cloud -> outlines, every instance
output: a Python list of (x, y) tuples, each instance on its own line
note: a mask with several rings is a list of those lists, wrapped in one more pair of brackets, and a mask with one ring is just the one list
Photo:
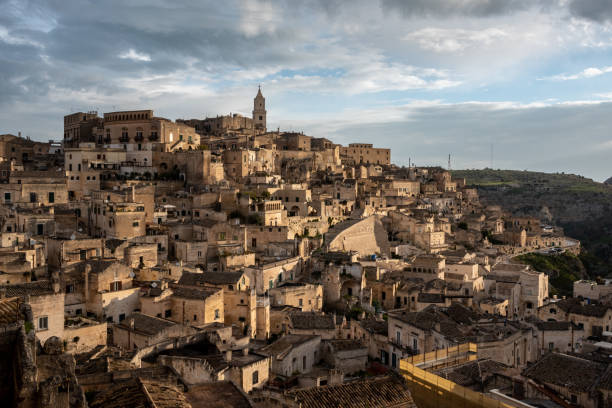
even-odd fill
[(508, 37), (506, 32), (498, 28), (489, 28), (482, 30), (448, 29), (447, 28), (431, 28), (424, 28), (406, 35), (404, 39), (410, 41), (416, 41), (421, 48), (437, 52), (450, 52), (452, 53), (461, 52), (469, 48), (488, 46), (501, 39)]
[[(452, 154), (453, 168), (481, 168), (490, 165), (490, 147), (494, 146), (493, 168), (522, 169), (552, 172), (563, 171), (584, 175), (603, 181), (612, 175), (607, 156), (612, 142), (608, 130), (612, 123), (609, 111), (612, 107), (612, 102), (571, 101), (556, 103), (523, 104), (510, 101), (485, 103), (479, 102), (455, 103), (415, 101), (399, 107), (391, 106), (365, 112), (347, 111), (337, 117), (327, 116), (318, 124), (315, 118), (303, 125), (308, 134), (322, 134), (340, 143), (359, 142), (373, 143), (379, 147), (391, 147), (393, 162), (406, 165), (409, 158), (418, 165), (446, 165), (448, 154)], [(589, 143), (576, 143), (577, 135), (589, 135)], [(600, 150), (594, 151), (593, 146), (600, 146)]]
[[(472, 132), (510, 137), (526, 131), (522, 122), (529, 111), (542, 120), (542, 126), (559, 118), (545, 114), (549, 108), (559, 112), (561, 108), (539, 100), (545, 97), (569, 102), (567, 112), (583, 114), (581, 109), (597, 110), (599, 105), (589, 100), (598, 90), (576, 91), (535, 80), (547, 74), (550, 66), (568, 66), (567, 59), (590, 56), (588, 65), (599, 68), (574, 75), (605, 77), (606, 66), (591, 53), (604, 52), (611, 46), (609, 26), (577, 15), (564, 1), (428, 0), (354, 0), (349, 7), (341, 0), (228, 0), (224, 2), (141, 0), (82, 3), (77, 0), (0, 0), (0, 120), (2, 133), (19, 129), (40, 140), (62, 137), (62, 116), (75, 110), (116, 110), (146, 107), (167, 118), (192, 117), (250, 111), (257, 84), (261, 82), (269, 104), (270, 126), (302, 126), (320, 136), (336, 136), (339, 142), (350, 141), (353, 136), (394, 144), (401, 162), (409, 152), (402, 140), (413, 132), (434, 145), (414, 142), (420, 156), (435, 161), (433, 146), (439, 142), (451, 144), (468, 134), (467, 142), (452, 148), (456, 159), (481, 161), (481, 141)], [(566, 126), (577, 131), (584, 143), (599, 143), (597, 127)], [(493, 117), (499, 119), (500, 129), (490, 125)], [(602, 92), (612, 88), (603, 83)]]
[(569, 0), (569, 10), (574, 16), (597, 22), (607, 22), (612, 20), (612, 5), (609, 0)]
[(541, 78), (541, 80), (564, 81), (593, 78), (599, 76), (612, 72), (612, 66), (599, 68), (593, 67), (587, 68), (580, 72), (579, 73), (570, 75), (562, 74)]
[(399, 11), (405, 16), (413, 17), (414, 16), (463, 16), (486, 17), (496, 16), (510, 14), (528, 9), (534, 7), (541, 7), (553, 2), (544, 1), (526, 0), (462, 0), (458, 1), (436, 0), (414, 0), (410, 1), (398, 0), (382, 0), (382, 6), (392, 11)]
[(122, 52), (124, 53), (119, 54), (119, 58), (124, 59), (129, 59), (134, 61), (149, 62), (151, 61), (151, 57), (147, 54), (138, 52), (131, 48), (126, 52)]

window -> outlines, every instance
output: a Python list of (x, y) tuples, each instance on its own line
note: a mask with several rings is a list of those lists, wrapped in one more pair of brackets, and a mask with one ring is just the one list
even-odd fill
[(166, 319), (167, 318), (170, 318), (172, 316), (172, 312), (171, 309), (167, 309), (169, 310), (166, 310), (164, 315)]
[(38, 330), (40, 331), (44, 330), (48, 330), (48, 316), (40, 316), (38, 320)]
[(401, 333), (402, 332), (398, 331), (396, 333), (396, 344), (401, 345)]
[(219, 309), (215, 309), (214, 313), (215, 319), (215, 320), (220, 318), (220, 314)]
[(75, 289), (74, 284), (70, 284), (66, 285), (66, 293), (74, 293)]
[(221, 241), (225, 240), (226, 239), (226, 235), (225, 232), (219, 232), (218, 235), (218, 240)]
[(197, 316), (195, 313), (193, 316), (193, 320), (194, 322), (197, 321)]
[(554, 347), (554, 343), (553, 342), (549, 342), (548, 347), (549, 351), (553, 351)]
[(302, 360), (303, 370), (306, 370), (307, 361), (307, 357), (305, 356), (303, 356)]
[(302, 307), (303, 305), (303, 299), (299, 299), (298, 302), (299, 306)]
[(132, 227), (137, 227), (139, 226), (139, 222), (138, 221), (134, 221), (132, 225), (134, 226)]
[(5, 200), (6, 202), (10, 202), (11, 200), (11, 193), (7, 192), (4, 195)]
[(122, 282), (120, 281), (110, 282), (110, 290), (111, 292), (118, 291), (122, 289)]
[(54, 203), (54, 192), (49, 192), (48, 195), (48, 202), (50, 203)]
[(119, 322), (121, 322), (126, 319), (124, 318), (126, 317), (125, 314), (120, 314), (119, 317)]
[(257, 370), (253, 372), (252, 377), (252, 384), (254, 385), (258, 383), (259, 381), (258, 375), (258, 371)]

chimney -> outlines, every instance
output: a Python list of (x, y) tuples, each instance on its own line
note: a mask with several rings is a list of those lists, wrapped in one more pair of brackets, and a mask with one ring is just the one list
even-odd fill
[(134, 330), (135, 326), (135, 319), (133, 318), (131, 318), (129, 324), (130, 329), (133, 330)]
[(230, 349), (225, 351), (225, 361), (229, 363), (232, 359), (232, 350)]
[(135, 195), (135, 187), (133, 184), (131, 187), (131, 202), (134, 203), (136, 202)]

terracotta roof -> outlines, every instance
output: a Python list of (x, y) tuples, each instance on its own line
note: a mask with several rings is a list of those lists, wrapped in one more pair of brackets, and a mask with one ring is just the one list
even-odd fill
[(127, 241), (125, 240), (118, 239), (110, 238), (112, 239), (107, 239), (105, 242), (105, 247), (113, 251), (121, 245)]
[(177, 387), (153, 381), (146, 381), (138, 378), (123, 382), (105, 389), (95, 396), (89, 404), (89, 408), (148, 408), (152, 407), (163, 408), (191, 408), (184, 395)]
[(295, 347), (299, 346), (305, 343), (318, 338), (320, 339), (320, 336), (312, 335), (303, 335), (289, 334), (285, 335), (273, 343), (266, 346), (258, 350), (258, 352), (281, 360)]
[(27, 295), (34, 296), (38, 296), (49, 295), (54, 294), (54, 290), (50, 281), (45, 280), (43, 281), (39, 281), (3, 286), (6, 290), (6, 297), (24, 297)]
[(148, 335), (153, 335), (158, 333), (169, 327), (176, 326), (177, 323), (164, 319), (136, 312), (129, 316), (119, 324), (123, 327), (129, 329), (133, 321), (134, 325), (133, 330)]
[(556, 306), (563, 310), (564, 312), (586, 316), (603, 317), (605, 314), (611, 307), (607, 305), (599, 304), (582, 304), (581, 300), (577, 298), (567, 298), (569, 299), (564, 299), (549, 305), (546, 305), (549, 307)]
[(190, 286), (203, 286), (207, 284), (214, 285), (237, 284), (244, 273), (242, 272), (213, 272), (195, 273), (184, 271), (178, 283), (179, 285)]
[(416, 407), (409, 391), (402, 379), (388, 376), (374, 379), (353, 382), (330, 386), (324, 386), (287, 392), (286, 395), (294, 398), (296, 402), (300, 403), (302, 408), (329, 408), (334, 407), (353, 408), (371, 408), (397, 406), (400, 404), (407, 407)]
[(363, 329), (371, 333), (375, 333), (380, 334), (386, 336), (388, 335), (388, 323), (382, 319), (382, 321), (371, 319), (363, 320), (357, 323), (362, 326)]
[(336, 339), (334, 340), (327, 340), (324, 342), (330, 344), (333, 348), (335, 352), (351, 350), (357, 350), (367, 348), (367, 347), (363, 345), (360, 341), (349, 339)]
[[(566, 331), (570, 329), (572, 323), (568, 321), (541, 321), (536, 323), (537, 329), (541, 331)], [(577, 326), (573, 326), (575, 330), (579, 330)]]
[(222, 289), (210, 288), (196, 288), (179, 286), (173, 285), (172, 287), (173, 295), (171, 296), (189, 299), (199, 300), (203, 300), (216, 293)]
[(421, 303), (444, 303), (445, 301), (445, 295), (438, 293), (419, 293), (418, 296), (417, 301)]
[(187, 400), (195, 407), (220, 408), (249, 408), (253, 406), (249, 400), (234, 384), (229, 381), (220, 381), (218, 382), (191, 386), (186, 394)]
[(567, 388), (571, 390), (582, 392), (587, 392), (597, 383), (599, 378), (604, 374), (606, 367), (604, 364), (594, 362), (586, 359), (559, 353), (549, 353), (543, 357), (530, 367), (523, 371), (523, 375), (539, 382), (552, 384)]
[(473, 386), (479, 386), (483, 384), (496, 374), (501, 373), (507, 370), (508, 366), (498, 362), (488, 359), (478, 359), (480, 360), (473, 361), (450, 368), (437, 371), (436, 374), (457, 384), (468, 387)]
[(336, 327), (334, 315), (329, 314), (325, 315), (311, 312), (293, 312), (289, 314), (292, 327), (299, 330), (326, 329), (328, 330), (337, 328)]
[(18, 321), (25, 320), (25, 316), (23, 314), (20, 310), (20, 306), (21, 300), (17, 297), (13, 297), (9, 298), (4, 298), (0, 299), (0, 325), (5, 325), (18, 322)]

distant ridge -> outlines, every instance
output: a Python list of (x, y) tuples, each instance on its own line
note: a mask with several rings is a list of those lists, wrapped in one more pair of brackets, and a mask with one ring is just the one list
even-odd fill
[(612, 177), (608, 178), (605, 182), (604, 180), (604, 184), (612, 185)]

